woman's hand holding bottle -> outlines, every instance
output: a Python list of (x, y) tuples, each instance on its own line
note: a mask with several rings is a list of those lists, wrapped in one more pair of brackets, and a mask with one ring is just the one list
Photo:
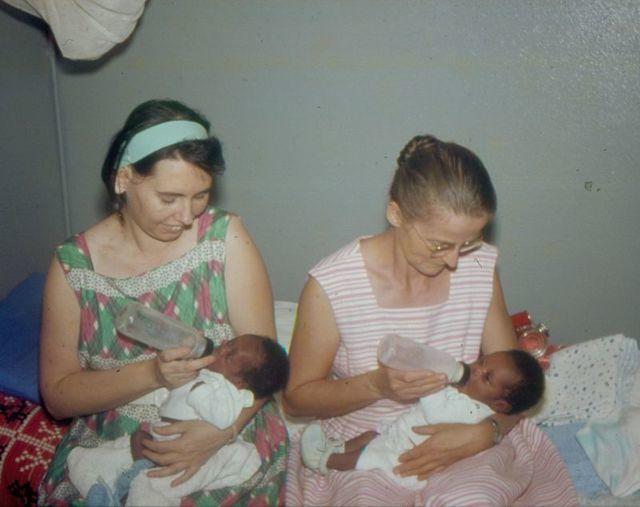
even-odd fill
[(209, 365), (214, 361), (214, 357), (210, 355), (197, 359), (189, 359), (191, 353), (191, 349), (187, 347), (177, 347), (158, 352), (156, 356), (153, 360), (155, 378), (158, 385), (169, 389), (173, 389), (185, 384), (196, 377), (199, 370)]
[(372, 387), (379, 397), (389, 399), (400, 402), (410, 402), (434, 392), (438, 391), (446, 385), (447, 379), (445, 374), (432, 372), (427, 370), (415, 371), (407, 371), (390, 368), (381, 364), (378, 369), (372, 371)]

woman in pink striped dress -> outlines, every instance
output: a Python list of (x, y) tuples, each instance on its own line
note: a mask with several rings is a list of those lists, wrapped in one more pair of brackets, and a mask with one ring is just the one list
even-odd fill
[[(291, 351), (291, 378), (284, 397), (285, 409), (292, 415), (318, 417), (327, 436), (346, 440), (397, 417), (417, 398), (444, 387), (445, 376), (431, 372), (402, 372), (379, 365), (376, 356), (377, 344), (385, 334), (394, 333), (441, 348), (464, 362), (472, 362), (480, 355), (517, 347), (495, 266), (498, 250), (482, 241), (482, 232), (496, 212), (496, 197), (489, 175), (477, 156), (464, 147), (428, 136), (417, 136), (400, 153), (386, 211), (389, 229), (375, 236), (358, 238), (314, 266), (301, 296)], [(527, 420), (515, 427), (518, 416), (499, 415), (475, 425), (445, 424), (419, 428), (415, 431), (433, 436), (399, 457), (396, 474), (427, 479), (423, 490), (407, 491), (381, 471), (330, 471), (325, 477), (302, 466), (297, 442), (293, 442), (287, 479), (287, 505), (388, 505), (573, 504), (577, 499), (566, 470), (551, 443)]]

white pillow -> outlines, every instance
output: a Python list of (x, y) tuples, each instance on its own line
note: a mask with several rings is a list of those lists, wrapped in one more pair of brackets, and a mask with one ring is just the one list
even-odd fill
[(275, 315), (275, 321), (278, 343), (282, 345), (288, 353), (292, 336), (295, 320), (297, 308), (297, 303), (286, 301), (275, 301), (274, 305)]

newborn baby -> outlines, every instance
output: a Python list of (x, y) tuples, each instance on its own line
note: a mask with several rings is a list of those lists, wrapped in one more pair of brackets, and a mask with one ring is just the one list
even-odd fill
[[(139, 429), (131, 436), (126, 435), (93, 448), (75, 448), (68, 457), (69, 473), (71, 481), (85, 499), (85, 505), (121, 505), (126, 498), (126, 505), (179, 505), (182, 497), (201, 490), (208, 490), (237, 485), (249, 479), (260, 467), (261, 461), (254, 444), (236, 438), (221, 448), (185, 483), (173, 487), (169, 484), (177, 475), (160, 478), (151, 478), (141, 471), (153, 466), (152, 462), (143, 458), (141, 441), (149, 436), (149, 432)], [(222, 430), (232, 427), (243, 408), (252, 406), (255, 399), (266, 398), (285, 387), (290, 369), (287, 356), (282, 347), (269, 338), (246, 334), (223, 343), (212, 352), (215, 361), (205, 369), (200, 370), (195, 379), (173, 390), (159, 389), (133, 402), (138, 405), (156, 405), (162, 421), (158, 426), (181, 420), (202, 419)], [(151, 429), (150, 434), (158, 440), (176, 438), (158, 435)], [(233, 427), (233, 434), (237, 435), (237, 428)]]
[(544, 388), (544, 374), (538, 362), (527, 352), (514, 349), (486, 355), (467, 366), (465, 374), (458, 384), (448, 386), (437, 392), (423, 397), (407, 412), (403, 414), (389, 424), (381, 424), (377, 431), (368, 431), (346, 442), (329, 439), (324, 433), (320, 424), (314, 423), (306, 428), (301, 437), (301, 454), (304, 465), (325, 474), (330, 470), (359, 470), (382, 469), (389, 472), (394, 478), (406, 487), (416, 487), (420, 485), (415, 477), (399, 478), (392, 473), (393, 468), (398, 465), (398, 456), (427, 439), (429, 435), (421, 435), (414, 432), (412, 427), (443, 423), (476, 423), (495, 413), (513, 414), (522, 412), (535, 405), (541, 399)]

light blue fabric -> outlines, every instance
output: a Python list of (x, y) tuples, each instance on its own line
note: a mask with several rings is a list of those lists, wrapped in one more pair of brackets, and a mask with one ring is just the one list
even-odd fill
[(208, 134), (204, 126), (197, 122), (181, 120), (164, 122), (144, 130), (133, 136), (125, 148), (119, 163), (120, 167), (134, 163), (155, 152), (161, 149), (181, 142), (195, 140), (202, 140), (208, 138)]
[(135, 461), (129, 469), (124, 471), (117, 479), (114, 492), (101, 477), (97, 482), (91, 486), (85, 498), (85, 507), (121, 507), (125, 502), (131, 483), (136, 476), (145, 470), (152, 468), (155, 464), (151, 461), (143, 458)]
[(630, 495), (640, 490), (640, 454), (638, 450), (640, 446), (640, 407), (633, 407), (629, 406), (606, 418), (591, 420), (576, 435), (578, 441), (592, 462), (597, 473), (610, 488), (613, 494), (617, 496), (623, 496)]
[(89, 490), (85, 498), (85, 507), (120, 507), (121, 503), (120, 501), (111, 490), (109, 486), (100, 477), (97, 483), (93, 484)]
[(576, 438), (576, 433), (584, 426), (585, 421), (568, 424), (546, 427), (541, 425), (540, 428), (552, 441), (558, 450), (563, 460), (572, 479), (577, 492), (583, 496), (591, 496), (600, 493), (610, 493), (609, 489), (596, 472), (591, 461)]
[(33, 273), (14, 288), (0, 303), (0, 391), (10, 395), (18, 396), (36, 403), (41, 403), (38, 387), (38, 358), (42, 300), (45, 276), (41, 273)]

